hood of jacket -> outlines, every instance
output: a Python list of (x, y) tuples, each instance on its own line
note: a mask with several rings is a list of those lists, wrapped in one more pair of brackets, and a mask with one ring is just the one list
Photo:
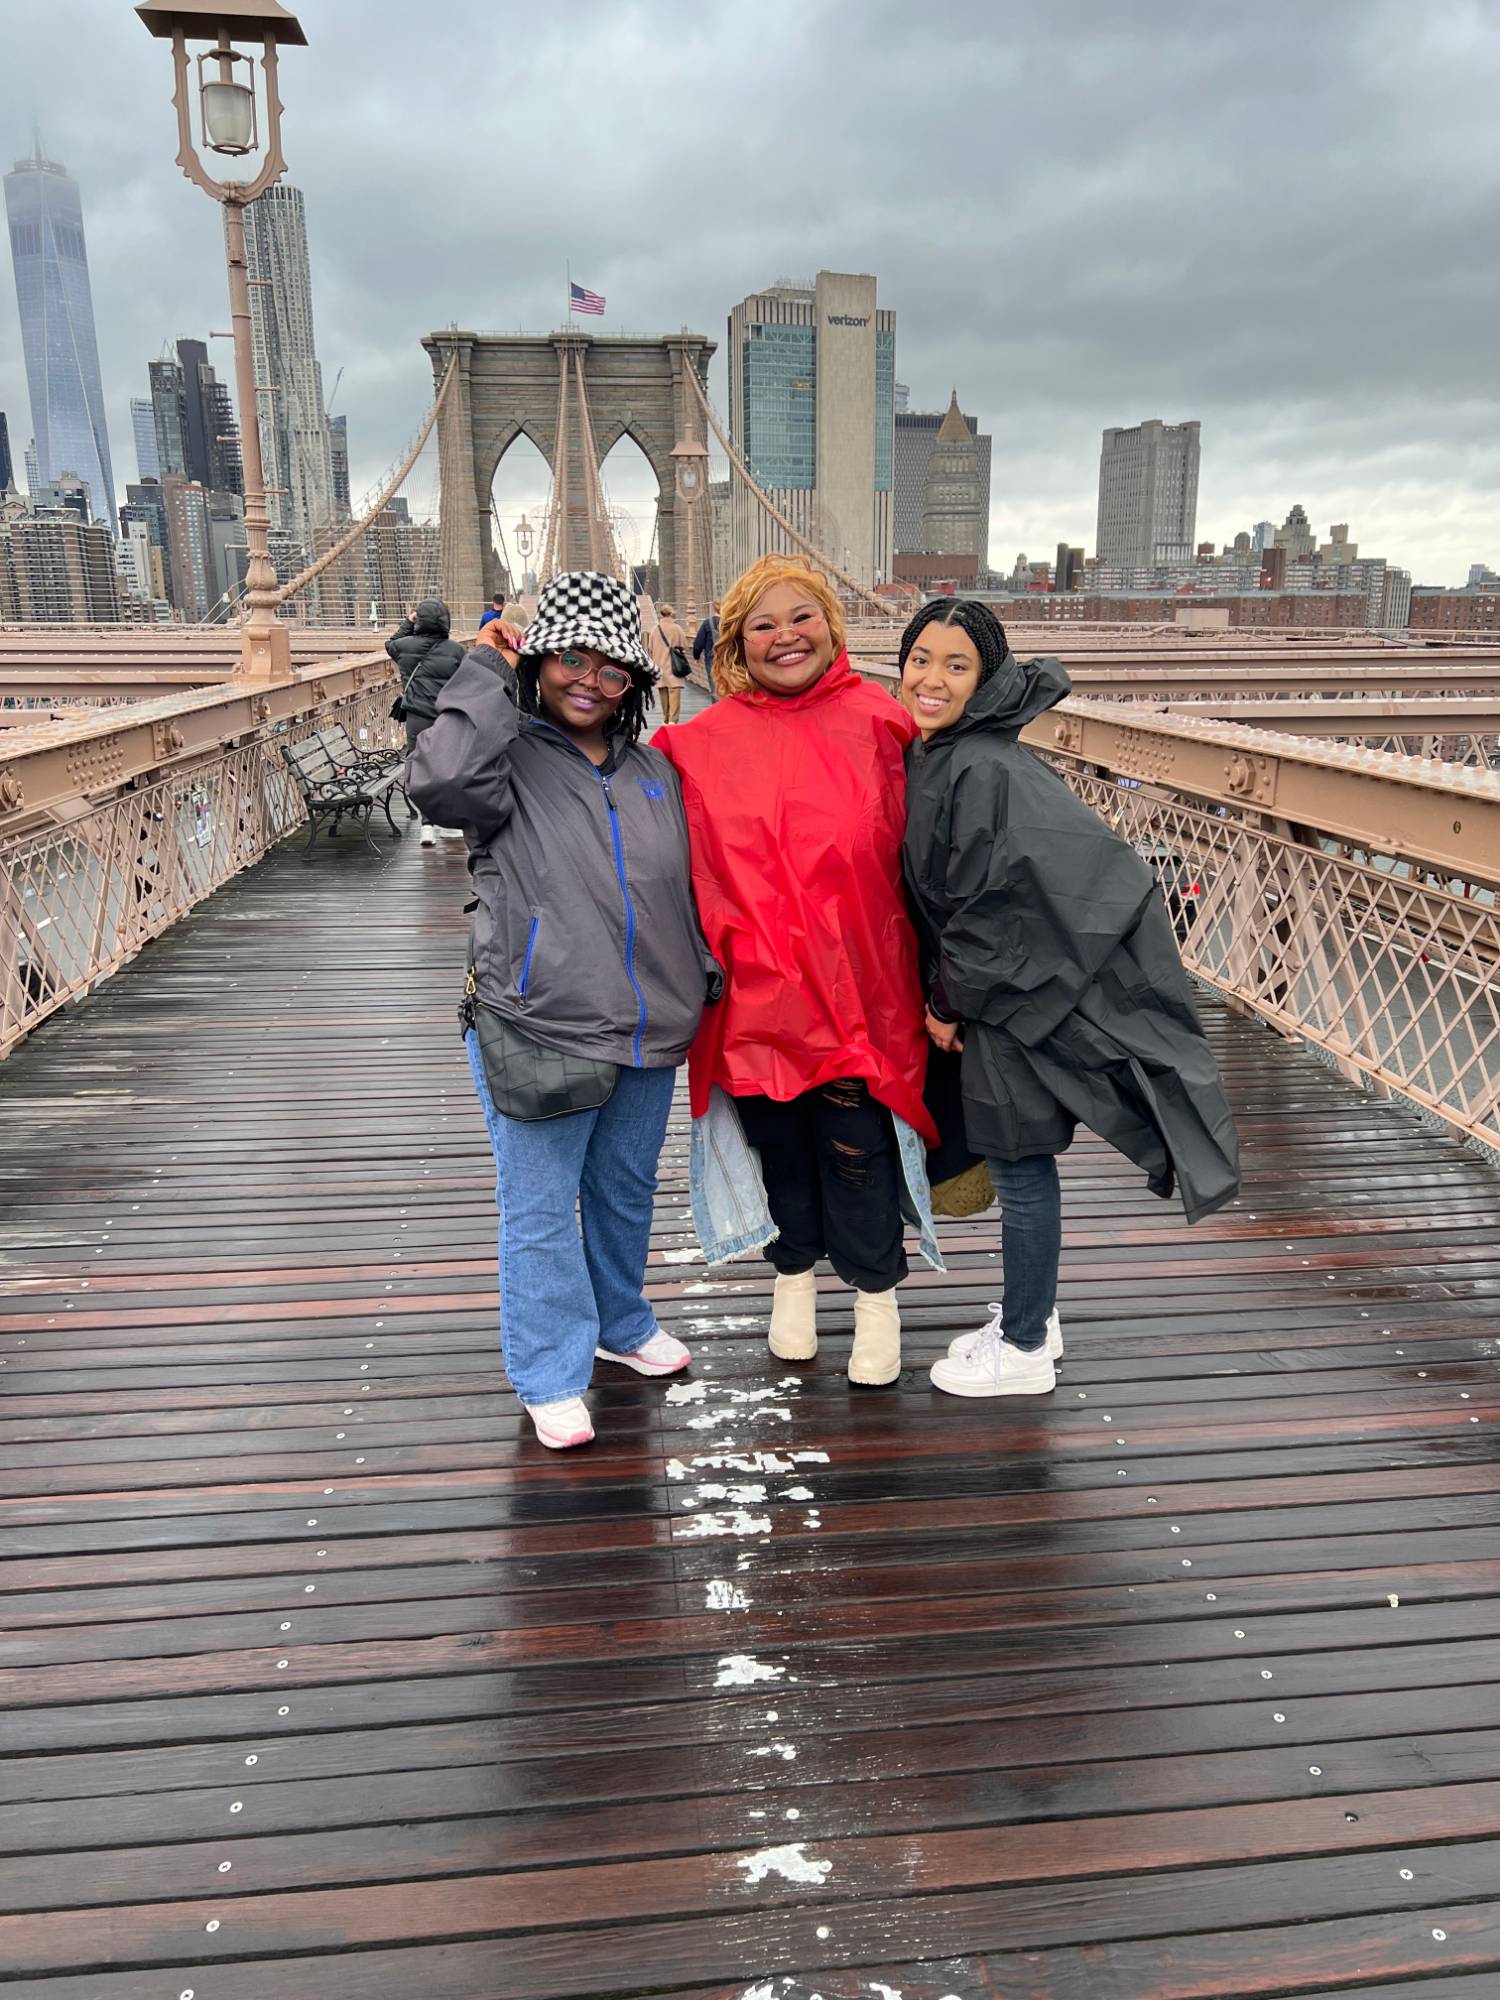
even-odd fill
[(416, 634), (426, 634), (444, 638), (449, 635), (451, 623), (450, 614), (441, 600), (430, 598), (422, 601), (415, 607), (413, 618), (413, 629)]
[(997, 671), (981, 685), (957, 722), (928, 740), (929, 749), (966, 733), (985, 730), (1014, 734), (1069, 695), (1072, 683), (1057, 658), (1047, 657), (1022, 662), (1008, 651)]

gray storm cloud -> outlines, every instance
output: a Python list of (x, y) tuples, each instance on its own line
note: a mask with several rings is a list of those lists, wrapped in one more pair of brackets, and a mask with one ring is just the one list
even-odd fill
[[(825, 267), (874, 271), (898, 321), (898, 372), (919, 407), (940, 406), (952, 385), (994, 436), (992, 561), (1092, 538), (1099, 430), (1107, 423), (1198, 417), (1204, 426), (1199, 533), (1219, 539), (1300, 499), (1319, 526), (1347, 518), (1364, 550), (1407, 563), (1422, 581), (1458, 582), (1472, 560), (1500, 560), (1500, 281), (1493, 237), (1500, 181), (1500, 11), (1491, 5), (1334, 0), (1317, 10), (1218, 10), (1163, 0), (1133, 10), (1095, 4), (830, 4), (570, 4), (527, 10), (475, 0), (308, 0), (298, 9), (312, 45), (282, 65), (290, 177), (307, 195), (320, 352), (328, 381), (342, 364), (357, 488), (372, 481), (420, 420), (430, 389), (419, 335), (446, 322), (503, 329), (557, 324), (566, 268), (611, 301), (604, 330), (695, 327), (723, 340), (727, 308), (749, 289)], [(217, 213), (175, 170), (166, 58), (122, 0), (52, 0), (8, 10), (0, 88), (0, 157), (29, 151), (32, 121), (82, 184), (116, 469), (132, 468), (128, 406), (162, 341), (225, 322)], [(0, 284), (0, 396), (18, 452), (30, 431), (12, 290)], [(636, 472), (616, 482), (626, 506), (648, 505)]]

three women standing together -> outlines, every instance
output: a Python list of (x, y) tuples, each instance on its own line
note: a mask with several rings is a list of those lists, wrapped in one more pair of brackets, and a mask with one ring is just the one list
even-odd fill
[(1002, 1198), (1007, 1306), (932, 1369), (936, 1387), (965, 1395), (1036, 1394), (1054, 1387), (1060, 1203), (1055, 1162), (1081, 1119), (1145, 1167), (1159, 1194), (1180, 1183), (1190, 1220), (1222, 1204), (1238, 1184), (1232, 1128), (1150, 869), (1016, 739), (1025, 722), (1068, 692), (1056, 663), (1017, 664), (987, 607), (948, 601), (923, 608), (902, 638), (902, 703), (852, 671), (838, 601), (818, 572), (776, 556), (751, 568), (724, 598), (714, 656), (715, 707), (638, 742), (657, 674), (625, 586), (592, 572), (552, 580), (525, 635), (491, 623), (447, 685), (409, 760), (410, 791), (426, 815), (464, 828), (478, 903), (466, 1013), (467, 1050), (497, 1163), (502, 1338), (507, 1371), (544, 1444), (561, 1447), (593, 1436), (583, 1396), (595, 1357), (662, 1375), (688, 1366), (688, 1350), (656, 1326), (643, 1286), (656, 1172), (677, 1064), (689, 1056), (695, 1219), (708, 1261), (764, 1248), (777, 1272), (768, 1343), (783, 1362), (814, 1356), (819, 1258), (855, 1293), (850, 1381), (879, 1386), (898, 1376), (905, 1225), (940, 1267), (923, 1159), (941, 1137), (923, 1094), (929, 1042), (962, 1050), (963, 1121)]

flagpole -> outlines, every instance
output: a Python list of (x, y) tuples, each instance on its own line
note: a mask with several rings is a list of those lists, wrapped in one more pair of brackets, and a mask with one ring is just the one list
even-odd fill
[(571, 322), (571, 267), (569, 258), (566, 264), (566, 304), (562, 327), (567, 328)]

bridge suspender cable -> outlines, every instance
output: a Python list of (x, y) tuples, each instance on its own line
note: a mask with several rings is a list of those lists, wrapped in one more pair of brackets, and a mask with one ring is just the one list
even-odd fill
[(904, 611), (881, 598), (837, 565), (802, 534), (757, 484), (744, 461), (720, 425), (694, 367), (683, 370), (718, 441), (744, 485), (762, 509), (803, 553), (850, 592), (874, 607), (882, 616), (895, 622), (904, 619)]
[(273, 601), (277, 605), (284, 604), (319, 576), (360, 538), (402, 485), (424, 446), (443, 407), (457, 373), (457, 356), (450, 359), (438, 392), (423, 424), (405, 458), (393, 474), (369, 509), (324, 554), (276, 592)]

